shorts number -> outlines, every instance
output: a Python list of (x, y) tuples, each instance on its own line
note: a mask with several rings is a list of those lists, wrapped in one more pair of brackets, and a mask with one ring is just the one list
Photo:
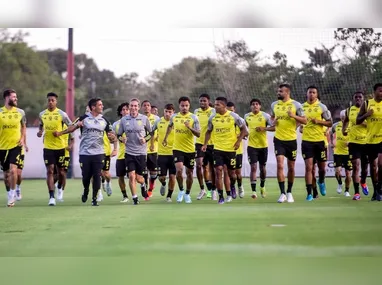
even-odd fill
[(236, 164), (236, 160), (237, 159), (234, 158), (230, 159), (230, 164), (231, 166), (235, 166)]
[(326, 158), (326, 151), (322, 151), (321, 154), (321, 158)]
[(110, 161), (108, 159), (106, 162), (106, 168), (108, 169), (110, 165)]
[(191, 159), (190, 161), (190, 165), (193, 166), (195, 165), (195, 159)]
[(60, 156), (59, 159), (59, 163), (63, 163), (65, 159), (65, 156)]
[(64, 166), (67, 167), (69, 167), (69, 160), (65, 160), (64, 162)]
[(292, 157), (295, 158), (297, 157), (297, 150), (293, 150), (295, 151), (292, 151)]
[(351, 160), (348, 160), (347, 163), (348, 167), (352, 167), (352, 163)]

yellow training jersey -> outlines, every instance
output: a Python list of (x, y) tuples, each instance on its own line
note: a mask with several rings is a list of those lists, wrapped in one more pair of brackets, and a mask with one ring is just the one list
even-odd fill
[[(210, 116), (215, 113), (215, 109), (210, 107), (208, 109), (204, 110), (203, 110), (200, 108), (196, 109), (194, 112), (194, 114), (198, 117), (200, 126), (200, 131), (201, 133), (199, 138), (196, 138), (196, 143), (204, 145), (205, 135), (207, 131), (208, 123), (208, 121)], [(213, 143), (212, 138), (211, 138), (208, 143), (208, 145), (213, 145)]]
[(197, 116), (189, 112), (186, 114), (176, 113), (170, 118), (169, 126), (172, 126), (174, 129), (174, 141), (173, 150), (181, 151), (187, 153), (191, 153), (195, 152), (195, 142), (194, 135), (185, 125), (186, 120), (190, 123), (190, 127), (195, 129), (200, 130), (199, 120)]
[[(236, 150), (236, 154), (239, 155), (241, 154), (242, 156), (243, 152), (243, 139), (240, 144), (240, 147)], [(241, 131), (240, 132), (240, 128), (236, 125), (235, 129), (236, 135), (237, 138), (239, 136)], [(245, 124), (244, 119), (241, 118), (241, 119), (243, 122), (243, 124)]]
[(306, 102), (302, 105), (305, 116), (307, 119), (307, 123), (304, 127), (302, 137), (302, 141), (316, 142), (325, 141), (326, 137), (324, 126), (322, 125), (312, 123), (313, 119), (319, 120), (332, 121), (331, 114), (327, 107), (318, 100), (311, 104)]
[(348, 147), (348, 136), (344, 136), (342, 132), (342, 129), (343, 125), (342, 121), (339, 121), (332, 126), (332, 134), (336, 136), (336, 144), (334, 148), (334, 154), (337, 155), (347, 155), (349, 154)]
[(271, 116), (276, 119), (275, 136), (278, 139), (284, 141), (291, 141), (297, 139), (297, 132), (296, 134), (297, 123), (295, 119), (289, 117), (288, 112), (289, 111), (298, 116), (303, 116), (304, 114), (301, 104), (295, 100), (289, 99), (288, 101), (284, 102), (281, 100), (272, 103), (271, 108)]
[(326, 148), (327, 148), (329, 144), (328, 139), (327, 133), (328, 129), (329, 128), (325, 126), (323, 127), (324, 135), (324, 143)]
[[(157, 132), (153, 132), (154, 135), (151, 138), (151, 140), (154, 140), (154, 151), (151, 151), (150, 148), (151, 142), (150, 140), (147, 144), (147, 154), (157, 153), (158, 151), (158, 141)], [(159, 119), (159, 117), (153, 114), (151, 114), (148, 117), (149, 120), (151, 125), (152, 125), (156, 122), (155, 121)]]
[[(69, 146), (69, 139), (70, 135), (68, 134), (64, 134), (66, 135), (62, 135), (63, 140), (66, 142), (65, 151), (65, 157), (70, 157), (70, 154), (68, 149), (67, 148), (68, 144)], [(67, 127), (65, 124), (63, 127), (63, 130), (67, 129)]]
[(103, 142), (104, 146), (105, 156), (110, 156), (112, 151), (112, 149), (111, 144), (109, 140), (106, 132), (104, 132), (103, 138)]
[(248, 142), (248, 146), (252, 147), (253, 148), (264, 148), (268, 147), (268, 143), (266, 134), (268, 133), (266, 131), (262, 132), (255, 131), (257, 127), (264, 127), (271, 126), (271, 116), (268, 114), (264, 112), (260, 111), (259, 113), (255, 114), (252, 112), (246, 114), (244, 118), (245, 122), (248, 127), (249, 137)]
[(172, 129), (167, 139), (167, 145), (165, 146), (164, 147), (162, 143), (167, 131), (168, 126), (170, 122), (168, 119), (168, 121), (163, 117), (155, 121), (153, 126), (153, 130), (157, 130), (159, 144), (158, 145), (158, 155), (172, 155), (173, 153), (174, 137), (174, 129)]
[(67, 145), (67, 140), (62, 136), (56, 138), (53, 134), (55, 131), (60, 132), (64, 130), (64, 125), (68, 126), (72, 124), (72, 123), (67, 114), (63, 111), (57, 108), (51, 112), (47, 109), (43, 111), (39, 114), (40, 124), (44, 131), (45, 132), (44, 137), (44, 148), (54, 150), (64, 149)]
[(369, 117), (367, 119), (367, 143), (370, 144), (378, 144), (382, 142), (382, 101), (380, 102), (376, 102), (375, 99), (371, 99), (366, 101), (366, 111), (371, 110), (369, 109), (373, 110), (373, 114)]
[(349, 132), (348, 137), (349, 135), (349, 143), (364, 144), (366, 144), (366, 137), (367, 133), (366, 120), (363, 124), (359, 125), (356, 124), (356, 119), (359, 112), (360, 108), (356, 107), (357, 106), (353, 106), (347, 109), (346, 110), (346, 115), (349, 119), (349, 123), (348, 128)]
[[(119, 140), (118, 147), (118, 153), (117, 158), (118, 160), (123, 159), (125, 159), (125, 144), (120, 141)], [(121, 120), (119, 120), (115, 122), (112, 127), (113, 127), (113, 131), (117, 134), (120, 127), (120, 124)], [(125, 132), (124, 134), (123, 132), (122, 137), (126, 137)]]
[(235, 112), (228, 111), (222, 115), (217, 113), (213, 114), (209, 119), (208, 124), (208, 130), (212, 131), (214, 135), (214, 149), (227, 152), (235, 152), (234, 145), (237, 141), (236, 126), (240, 128), (245, 125), (244, 120), (239, 117)]
[(25, 125), (26, 121), (25, 112), (21, 109), (14, 107), (8, 110), (5, 106), (0, 109), (0, 150), (9, 150), (18, 146), (19, 142), (21, 138), (21, 125)]

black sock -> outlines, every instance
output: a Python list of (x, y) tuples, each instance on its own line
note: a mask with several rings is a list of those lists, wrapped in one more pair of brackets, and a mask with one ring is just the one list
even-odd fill
[(318, 190), (316, 186), (317, 185), (312, 185), (312, 189), (313, 195), (314, 198), (318, 197)]
[(231, 191), (229, 190), (227, 191), (226, 192), (227, 196), (231, 196)]
[(310, 195), (312, 194), (312, 184), (307, 184), (306, 186), (307, 194)]
[(359, 190), (359, 183), (353, 182), (353, 183), (355, 194), (359, 194), (360, 193)]
[(94, 189), (93, 188), (92, 195), (92, 200), (95, 201), (97, 200), (97, 195), (99, 190), (97, 189), (98, 190)]
[(242, 185), (242, 178), (238, 178), (237, 181), (237, 182), (239, 189)]
[(103, 183), (105, 182), (105, 178), (103, 176), (101, 179), (102, 184)]
[(204, 190), (204, 184), (200, 184), (200, 189), (203, 190)]
[(291, 193), (292, 192), (293, 182), (288, 182), (287, 193)]
[(256, 180), (252, 180), (254, 181), (251, 181), (251, 186), (252, 192), (256, 192)]
[(321, 184), (325, 182), (325, 172), (319, 172), (319, 183)]
[(345, 192), (349, 192), (349, 187), (345, 187)]
[(340, 176), (335, 178), (337, 179), (339, 185), (342, 185), (342, 177)]
[(223, 190), (217, 190), (218, 192), (219, 198), (222, 199), (224, 198), (223, 194)]
[(366, 184), (366, 177), (363, 177), (363, 175), (361, 175), (360, 183), (362, 184)]
[(58, 181), (57, 188), (60, 189), (62, 188), (62, 184), (59, 182)]
[(6, 186), (6, 191), (9, 192), (10, 190), (10, 186), (6, 185), (5, 188)]
[(174, 191), (169, 189), (168, 191), (167, 198), (171, 198), (173, 193), (173, 192)]
[(188, 195), (189, 195), (191, 190), (186, 190), (185, 194)]
[(215, 191), (216, 191), (216, 185), (212, 184), (212, 189), (210, 190)]
[(144, 180), (146, 185), (148, 185), (148, 175), (146, 172), (144, 175), (143, 173)]
[(278, 182), (280, 191), (281, 194), (285, 194), (285, 182), (284, 181), (282, 182)]
[(263, 180), (262, 178), (260, 182), (260, 187), (262, 187), (262, 189), (265, 185), (265, 179)]
[(166, 182), (165, 179), (162, 183), (161, 181), (162, 186), (166, 186)]
[(233, 188), (234, 188), (236, 183), (236, 179), (230, 178), (230, 187)]
[(184, 191), (184, 188), (183, 187), (179, 187), (179, 191)]
[(55, 194), (54, 196), (55, 192), (54, 190), (50, 190), (49, 193), (50, 198), (55, 198)]
[(124, 198), (128, 198), (128, 196), (126, 192), (126, 190), (123, 190), (121, 191)]
[(212, 182), (210, 181), (206, 181), (205, 183), (208, 190), (211, 191), (212, 189)]
[(134, 197), (136, 198), (133, 198), (134, 204), (137, 204), (138, 202), (138, 197)]

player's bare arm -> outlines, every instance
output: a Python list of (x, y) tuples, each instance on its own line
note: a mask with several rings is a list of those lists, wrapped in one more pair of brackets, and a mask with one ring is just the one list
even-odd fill
[(373, 109), (366, 110), (366, 102), (363, 102), (363, 103), (357, 116), (356, 120), (356, 124), (358, 125), (362, 124), (365, 120), (373, 114)]

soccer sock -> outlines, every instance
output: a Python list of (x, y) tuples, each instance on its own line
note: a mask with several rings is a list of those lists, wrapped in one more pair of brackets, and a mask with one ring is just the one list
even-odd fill
[(349, 192), (349, 187), (345, 187), (345, 192)]
[(17, 184), (16, 187), (16, 191), (20, 191), (21, 189), (19, 184)]
[(214, 184), (212, 184), (212, 191), (216, 191), (216, 185)]
[(293, 182), (288, 182), (287, 193), (291, 193), (292, 192)]
[(315, 199), (318, 195), (318, 190), (316, 185), (312, 185), (313, 198), (314, 197)]
[(336, 178), (338, 182), (339, 185), (342, 185), (342, 179), (341, 175), (337, 176), (336, 177)]
[(237, 183), (239, 188), (242, 187), (242, 178), (237, 178)]
[(230, 178), (230, 185), (231, 189), (235, 187), (236, 179), (232, 178)]
[(319, 183), (321, 184), (325, 182), (325, 172), (319, 172)]
[(223, 192), (223, 190), (216, 190), (218, 191), (219, 199), (224, 199)]
[(262, 178), (260, 182), (260, 187), (262, 187), (262, 189), (265, 185), (265, 179), (263, 180)]
[(166, 186), (166, 180), (165, 180), (161, 182), (162, 186)]
[(231, 190), (227, 190), (226, 192), (227, 196), (231, 196)]
[(101, 179), (102, 184), (103, 183), (105, 183), (105, 178), (103, 176)]
[(278, 182), (280, 191), (281, 194), (285, 194), (285, 181), (281, 182)]
[(359, 183), (353, 182), (353, 183), (355, 194), (359, 194), (360, 193), (359, 190)]
[(256, 192), (256, 182), (258, 181), (254, 180), (252, 181), (251, 182), (251, 188), (253, 192)]
[(208, 190), (209, 191), (213, 190), (212, 189), (212, 182), (210, 181), (206, 181), (205, 183)]
[(170, 198), (172, 197), (173, 191), (173, 190), (168, 189), (168, 192), (167, 197)]
[(49, 194), (50, 198), (55, 198), (55, 195), (54, 197), (55, 190), (49, 190)]
[(146, 185), (148, 185), (148, 175), (146, 172), (144, 175), (143, 173), (144, 180)]
[(6, 191), (9, 192), (10, 191), (10, 187), (8, 185), (4, 186), (6, 187)]
[(60, 189), (62, 188), (62, 185), (59, 181), (57, 184), (57, 188)]
[(189, 190), (187, 189), (185, 194), (188, 195), (189, 195), (191, 190)]
[(307, 193), (308, 195), (312, 195), (312, 184), (307, 184), (306, 187)]
[(204, 184), (202, 184), (204, 183), (200, 184), (200, 189), (203, 190), (204, 190)]
[(365, 177), (362, 173), (361, 176), (360, 183), (362, 184), (366, 184), (366, 175)]
[(128, 196), (126, 190), (123, 190), (121, 191), (124, 198), (128, 198)]

